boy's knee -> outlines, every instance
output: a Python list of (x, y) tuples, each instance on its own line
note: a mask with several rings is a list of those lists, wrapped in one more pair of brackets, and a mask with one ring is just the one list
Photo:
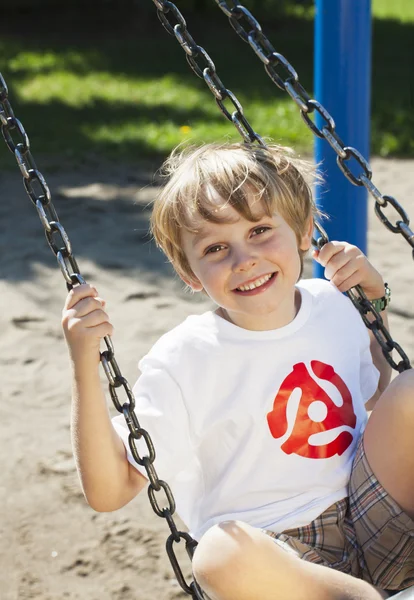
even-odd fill
[(238, 521), (225, 521), (210, 528), (202, 537), (196, 549), (192, 563), (194, 576), (199, 585), (208, 592), (209, 588), (217, 590), (217, 585), (227, 587), (232, 585), (231, 579), (243, 568), (243, 563), (248, 563), (249, 551), (253, 545), (254, 529), (245, 523)]

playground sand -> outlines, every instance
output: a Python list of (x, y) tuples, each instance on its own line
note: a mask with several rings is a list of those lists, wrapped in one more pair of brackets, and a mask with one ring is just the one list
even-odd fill
[[(2, 600), (172, 600), (186, 597), (177, 584), (164, 549), (168, 528), (162, 519), (154, 516), (145, 492), (125, 508), (111, 514), (98, 514), (88, 507), (81, 493), (71, 452), (69, 425), (70, 411), (70, 377), (67, 353), (60, 326), (61, 311), (66, 294), (65, 283), (45, 240), (36, 211), (25, 193), (17, 167), (15, 171), (0, 174), (2, 201), (0, 206), (2, 259), (0, 283), (1, 307), (0, 315), (1, 415), (0, 495), (2, 511), (0, 523), (0, 596)], [(44, 169), (60, 219), (70, 236), (81, 271), (107, 301), (107, 309), (115, 327), (114, 342), (117, 360), (124, 374), (132, 384), (137, 378), (137, 361), (162, 333), (179, 323), (190, 313), (200, 313), (211, 307), (209, 300), (185, 292), (147, 236), (149, 210), (147, 204), (155, 194), (151, 176), (144, 170), (106, 165), (50, 174)], [(376, 217), (370, 199), (369, 254), (374, 266), (380, 270), (393, 291), (390, 319), (393, 335), (414, 361), (414, 266), (409, 247), (402, 237), (389, 233)], [(373, 159), (374, 182), (383, 193), (394, 195), (404, 206), (414, 222), (414, 161)], [(183, 554), (185, 575), (190, 574), (190, 565)], [(305, 276), (311, 276), (311, 263), (307, 260)]]

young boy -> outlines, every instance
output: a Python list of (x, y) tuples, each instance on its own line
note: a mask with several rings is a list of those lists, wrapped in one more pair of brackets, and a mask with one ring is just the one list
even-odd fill
[[(180, 515), (199, 543), (192, 564), (198, 582), (212, 600), (376, 600), (414, 584), (414, 372), (403, 372), (390, 383), (391, 372), (380, 348), (348, 298), (341, 293), (359, 284), (369, 299), (378, 302), (387, 325), (384, 280), (359, 249), (344, 242), (330, 242), (312, 255), (324, 266), (327, 280), (300, 280), (304, 255), (310, 247), (316, 209), (305, 177), (309, 168), (276, 145), (267, 150), (242, 144), (207, 145), (172, 155), (167, 164), (169, 180), (153, 206), (152, 234), (184, 282), (195, 292), (203, 291), (216, 303), (217, 309), (188, 319), (163, 336), (139, 363), (141, 374), (134, 388), (138, 420), (151, 435), (157, 454), (155, 465), (159, 476), (171, 485)], [(63, 325), (72, 361), (74, 386), (72, 424), (74, 452), (85, 496), (95, 511), (113, 511), (125, 505), (147, 485), (146, 471), (134, 462), (128, 443), (128, 430), (122, 416), (110, 420), (98, 373), (100, 340), (113, 331), (97, 289), (83, 284), (69, 292), (63, 314)], [(366, 410), (374, 410), (368, 422)]]

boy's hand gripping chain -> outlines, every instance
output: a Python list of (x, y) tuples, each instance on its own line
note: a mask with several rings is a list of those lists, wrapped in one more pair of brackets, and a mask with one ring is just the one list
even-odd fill
[[(103, 338), (108, 349), (101, 353), (101, 362), (109, 382), (109, 391), (116, 410), (124, 415), (129, 431), (129, 444), (133, 455), (137, 463), (145, 467), (150, 482), (148, 490), (151, 505), (155, 513), (167, 521), (171, 532), (166, 542), (167, 552), (178, 582), (183, 590), (195, 600), (204, 600), (204, 596), (194, 580), (187, 584), (174, 551), (174, 544), (184, 540), (188, 554), (191, 560), (197, 543), (188, 533), (178, 530), (173, 517), (175, 510), (175, 502), (170, 488), (166, 482), (159, 479), (153, 464), (155, 459), (155, 452), (150, 435), (141, 427), (134, 411), (135, 400), (128, 381), (124, 378), (115, 359), (114, 349), (110, 336)], [(6, 82), (0, 73), (0, 118), (2, 134), (9, 149), (14, 154), (23, 177), (23, 181), (26, 191), (36, 208), (49, 245), (55, 255), (69, 290), (76, 285), (85, 283), (72, 252), (70, 240), (59, 219), (53, 204), (48, 186), (42, 174), (37, 168), (31, 153), (29, 139), (22, 124), (15, 116), (9, 101)], [(142, 438), (145, 440), (148, 451), (148, 455), (141, 458), (134, 441)], [(160, 508), (155, 494), (162, 489), (165, 493), (169, 507)], [(123, 387), (128, 400), (122, 404), (119, 399), (116, 388)], [(13, 130), (17, 133), (18, 141), (14, 141), (12, 135)]]
[[(314, 134), (321, 138), (325, 138), (337, 154), (337, 163), (348, 180), (355, 185), (364, 186), (376, 200), (375, 213), (390, 231), (402, 234), (413, 249), (414, 259), (414, 233), (411, 229), (408, 215), (395, 198), (381, 194), (377, 187), (371, 182), (372, 172), (367, 161), (355, 148), (345, 146), (335, 130), (335, 122), (326, 109), (317, 101), (312, 99), (300, 83), (298, 75), (293, 67), (284, 56), (276, 52), (269, 40), (262, 32), (261, 26), (248, 9), (233, 0), (233, 7), (223, 0), (214, 0), (229, 19), (232, 26), (242, 39), (248, 42), (263, 63), (267, 74), (278, 87), (288, 93), (297, 105), (305, 122)], [(226, 88), (218, 76), (214, 63), (204, 48), (198, 45), (188, 31), (185, 19), (173, 2), (166, 0), (152, 0), (157, 8), (158, 17), (168, 33), (175, 36), (185, 52), (187, 60), (195, 74), (206, 82), (224, 116), (233, 123), (246, 143), (257, 143), (266, 148), (265, 142), (254, 130), (245, 116), (242, 105), (233, 92)], [(359, 285), (346, 293), (360, 313), (365, 324), (373, 333), (381, 347), (386, 360), (399, 373), (412, 367), (404, 350), (393, 340), (385, 327), (381, 316), (372, 306)], [(316, 242), (313, 238), (312, 243), (319, 249), (330, 240), (319, 223), (314, 224), (321, 237)], [(394, 226), (383, 211), (389, 204), (394, 207), (401, 219)], [(347, 164), (352, 157), (363, 170), (359, 177), (353, 174)], [(309, 117), (315, 110), (326, 123), (320, 128)], [(281, 65), (288, 74), (284, 80), (275, 69)], [(395, 349), (402, 360), (397, 363), (392, 359), (391, 352)], [(224, 102), (228, 99), (235, 110), (231, 112), (227, 109)], [(368, 313), (374, 318), (371, 322), (368, 318)], [(243, 27), (243, 20), (248, 28)]]

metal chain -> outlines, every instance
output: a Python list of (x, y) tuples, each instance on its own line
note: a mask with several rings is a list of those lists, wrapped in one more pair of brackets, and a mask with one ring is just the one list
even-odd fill
[[(224, 0), (214, 0), (219, 7), (228, 18), (231, 25), (241, 39), (249, 44), (264, 65), (265, 71), (274, 83), (283, 91), (287, 92), (300, 109), (300, 113), (306, 124), (317, 137), (325, 139), (337, 154), (337, 164), (347, 179), (356, 186), (364, 186), (375, 200), (375, 212), (386, 227), (394, 233), (401, 234), (413, 249), (412, 256), (414, 260), (414, 232), (410, 227), (410, 221), (406, 212), (395, 198), (382, 194), (372, 182), (372, 171), (368, 162), (357, 149), (345, 145), (335, 130), (335, 121), (326, 109), (316, 100), (312, 99), (300, 83), (298, 75), (291, 63), (281, 54), (277, 53), (269, 40), (263, 32), (260, 24), (249, 10), (236, 1), (232, 0), (232, 6)], [(383, 212), (389, 204), (394, 208), (400, 218), (394, 225)], [(360, 169), (360, 175), (354, 175), (347, 164), (351, 159), (355, 160)], [(313, 112), (317, 112), (325, 123), (319, 128), (310, 117)], [(285, 77), (281, 76), (283, 72), (287, 73)]]
[[(382, 350), (384, 356), (391, 367), (399, 373), (412, 368), (408, 356), (399, 344), (393, 340), (385, 325), (381, 316), (374, 308), (372, 304), (367, 298), (362, 288), (358, 285), (350, 289), (346, 294), (359, 312), (363, 321), (367, 328), (371, 330)], [(391, 354), (394, 349), (402, 360), (395, 362)], [(368, 319), (370, 314), (373, 318), (372, 320)]]
[[(410, 221), (406, 212), (395, 198), (382, 194), (372, 182), (372, 171), (368, 162), (358, 150), (345, 144), (337, 134), (333, 117), (317, 100), (311, 98), (299, 81), (299, 77), (293, 66), (283, 55), (278, 53), (263, 32), (260, 24), (248, 9), (235, 0), (230, 4), (224, 0), (214, 0), (219, 7), (228, 18), (231, 25), (242, 40), (248, 43), (262, 62), (266, 72), (275, 85), (288, 94), (300, 109), (300, 113), (307, 126), (317, 137), (324, 138), (337, 154), (337, 164), (347, 179), (356, 186), (364, 186), (375, 200), (375, 213), (390, 232), (401, 234), (411, 247), (414, 260), (414, 233), (410, 226)], [(375, 311), (359, 285), (346, 293), (360, 313), (365, 325), (372, 331), (378, 342), (386, 359), (392, 368), (400, 372), (412, 368), (407, 355), (397, 343), (393, 341), (384, 325), (381, 315)], [(400, 219), (393, 224), (383, 211), (389, 205), (394, 208)], [(354, 175), (347, 164), (352, 158), (360, 168), (360, 175)], [(309, 115), (316, 112), (321, 118), (324, 124), (319, 128)], [(401, 358), (397, 364), (391, 357), (392, 350), (396, 350)], [(317, 241), (320, 249), (328, 240), (327, 236)], [(368, 318), (369, 314), (374, 318), (371, 322)]]
[[(186, 54), (186, 58), (194, 73), (205, 82), (215, 98), (217, 104), (223, 114), (236, 128), (245, 142), (252, 144), (256, 143), (265, 148), (266, 144), (260, 135), (256, 133), (245, 116), (243, 108), (241, 103), (233, 92), (225, 87), (218, 75), (213, 61), (205, 49), (197, 44), (189, 33), (185, 19), (174, 3), (168, 0), (152, 0), (156, 7), (158, 16), (162, 24), (168, 33), (176, 38)], [(311, 240), (315, 246), (320, 247), (329, 240), (325, 231), (319, 223), (314, 224), (320, 236), (317, 240)], [(224, 103), (227, 99), (234, 109), (231, 113)]]
[[(220, 110), (227, 119), (234, 124), (246, 143), (257, 143), (265, 148), (265, 144), (261, 137), (255, 132), (245, 116), (242, 105), (233, 92), (225, 87), (218, 75), (213, 61), (205, 49), (197, 44), (189, 33), (185, 19), (176, 6), (170, 0), (152, 0), (156, 6), (159, 19), (168, 33), (176, 38), (185, 52), (187, 61), (194, 72), (199, 78), (203, 79), (212, 93)], [(226, 100), (229, 108), (225, 105)]]
[[(101, 362), (109, 383), (109, 391), (116, 410), (124, 415), (129, 431), (129, 445), (136, 462), (145, 467), (149, 481), (148, 493), (151, 505), (155, 513), (166, 520), (171, 532), (167, 540), (167, 552), (176, 577), (182, 589), (195, 600), (204, 600), (202, 592), (194, 580), (188, 583), (185, 579), (175, 554), (174, 545), (184, 540), (188, 555), (192, 558), (197, 543), (188, 533), (179, 531), (174, 521), (175, 501), (170, 488), (166, 482), (159, 479), (153, 464), (155, 460), (155, 450), (149, 433), (141, 427), (135, 412), (135, 400), (128, 381), (124, 378), (115, 357), (114, 349), (110, 336), (105, 336), (104, 341), (108, 350), (101, 352)], [(31, 153), (29, 139), (23, 125), (15, 116), (8, 98), (8, 89), (5, 81), (0, 72), (0, 118), (2, 135), (10, 151), (14, 154), (23, 177), (23, 181), (26, 191), (36, 208), (50, 248), (55, 255), (68, 289), (76, 285), (85, 283), (73, 254), (69, 238), (59, 219), (51, 198), (51, 194), (45, 179), (37, 168)], [(140, 456), (136, 441), (141, 439), (145, 442), (147, 453), (145, 457)], [(161, 508), (155, 493), (163, 491), (168, 505)], [(116, 389), (123, 387), (127, 400), (122, 405)]]

